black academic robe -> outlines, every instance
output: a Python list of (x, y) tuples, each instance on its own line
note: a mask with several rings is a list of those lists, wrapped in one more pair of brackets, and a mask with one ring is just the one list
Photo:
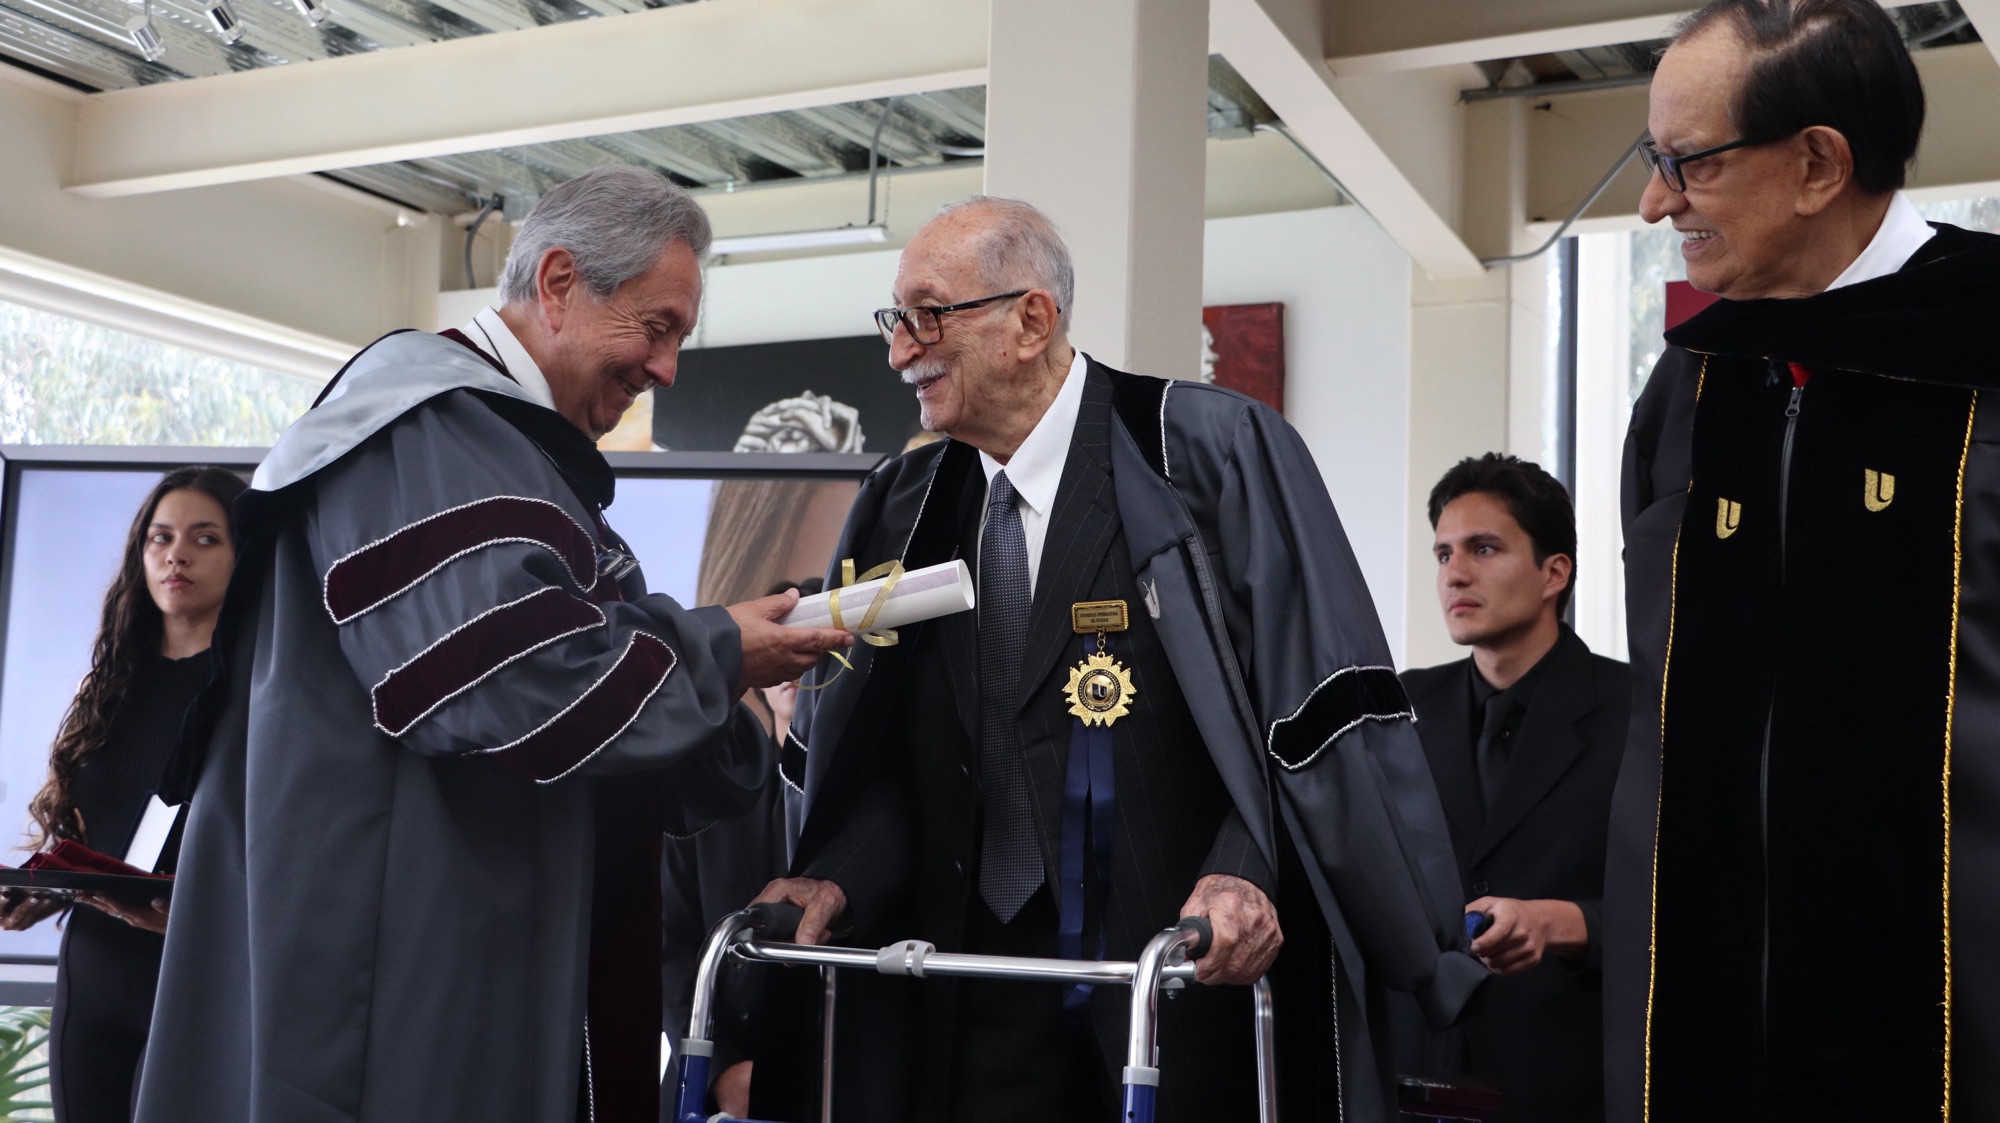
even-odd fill
[[(1247, 868), (1277, 871), (1281, 923), (1304, 936), (1315, 909), (1336, 969), (1319, 992), (1279, 997), (1278, 1008), (1306, 1018), (1326, 1006), (1322, 1031), (1301, 1033), (1337, 1080), (1348, 1118), (1388, 1120), (1394, 1110), (1384, 1041), (1378, 1040), (1385, 987), (1414, 991), (1440, 1025), (1449, 1023), (1487, 973), (1464, 955), (1448, 836), (1364, 585), (1314, 465), (1297, 436), (1272, 410), (1213, 387), (1120, 374), (1092, 362), (1057, 515), (1074, 494), (1071, 469), (1091, 472), (1089, 534), (1100, 554), (1114, 542), (1167, 668), (1139, 689), (1178, 693), (1227, 804), (1222, 822), (1193, 828), (1196, 856), (1215, 862), (1233, 837), (1256, 851)], [(925, 800), (936, 793), (969, 806), (971, 772), (924, 755), (957, 751), (906, 736), (912, 710), (942, 709), (952, 725), (978, 698), (969, 644), (970, 617), (903, 629), (899, 645), (856, 648), (854, 669), (833, 680), (825, 667), (808, 677), (827, 689), (802, 695), (791, 736), (807, 755), (806, 813), (794, 869), (850, 882), (851, 940), (865, 945), (914, 935), (947, 946), (951, 934), (918, 930), (928, 904), (940, 925), (964, 899), (975, 842)], [(864, 482), (837, 555), (864, 569), (896, 558), (912, 569), (968, 555), (976, 537), (980, 466), (971, 447), (947, 440), (896, 458)], [(879, 1118), (907, 1118), (926, 1053), (943, 1033), (906, 995), (844, 988), (842, 1025), (867, 1035), (841, 1044), (836, 1104), (843, 1115), (866, 1097)], [(1051, 802), (1044, 776), (1060, 777), (1068, 737), (1038, 728), (1044, 671), (1076, 658), (1065, 599), (1038, 582), (1023, 678), (1023, 743), (1038, 804)], [(1130, 923), (1130, 936), (1168, 925), (1200, 867), (1118, 888), (1172, 903)], [(811, 1075), (771, 1068), (767, 1036), (757, 1087), (816, 1087)], [(1052, 536), (1043, 564), (1078, 542)], [(917, 790), (917, 776), (936, 776), (937, 790)], [(789, 1056), (803, 1062), (812, 1042), (804, 1040)], [(1296, 897), (1300, 914), (1287, 921), (1285, 901)], [(1131, 797), (1121, 772), (1120, 806)]]
[(1573, 901), (1584, 914), (1591, 941), (1583, 960), (1571, 963), (1551, 956), (1523, 976), (1493, 980), (1459, 1026), (1433, 1040), (1423, 1063), (1443, 1063), (1444, 1070), (1424, 1075), (1472, 1077), (1501, 1091), (1501, 1123), (1575, 1123), (1603, 1119), (1601, 894), (1611, 797), (1623, 754), (1630, 709), (1629, 669), (1626, 664), (1594, 654), (1568, 627), (1548, 654), (1516, 734), (1491, 814), (1482, 800), (1470, 734), (1478, 728), (1469, 685), (1469, 659), (1403, 673), (1418, 719), (1418, 730), (1449, 821), (1466, 902), (1484, 896)]
[[(689, 832), (665, 834), (661, 862), (663, 1031), (676, 1046), (689, 1035), (694, 985), (700, 953), (710, 931), (723, 917), (740, 909), (772, 880), (784, 876), (787, 864), (786, 794), (792, 790), (776, 768), (772, 768), (746, 811)], [(719, 983), (716, 1015), (720, 1023), (706, 1035), (717, 1047), (709, 1068), (711, 1082), (737, 1061), (755, 1057), (754, 1014), (757, 972), (747, 961), (730, 960)], [(732, 738), (765, 744), (774, 763), (779, 755), (758, 714), (739, 702), (732, 721)], [(679, 1063), (666, 1070), (660, 1107), (662, 1123), (674, 1123)]]
[(1635, 681), (1632, 731), (1614, 808), (1607, 886), (1607, 1078), (1613, 1119), (1860, 1118), (1988, 1117), (2000, 1094), (2000, 962), (1992, 950), (2000, 928), (2000, 415), (1988, 403), (2000, 385), (2000, 238), (1943, 226), (1899, 273), (1803, 299), (1718, 303), (1667, 335), (1670, 345), (1635, 408), (1624, 471), (1628, 606)]

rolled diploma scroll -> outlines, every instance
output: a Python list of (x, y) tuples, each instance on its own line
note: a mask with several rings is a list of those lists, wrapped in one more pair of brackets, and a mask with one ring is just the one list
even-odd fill
[[(869, 626), (871, 632), (895, 628), (974, 608), (975, 588), (968, 566), (960, 559), (945, 563), (904, 572)], [(878, 591), (887, 578), (878, 578), (839, 589), (842, 623), (848, 631), (859, 632)], [(830, 591), (801, 598), (795, 608), (777, 622), (788, 626), (834, 628)]]

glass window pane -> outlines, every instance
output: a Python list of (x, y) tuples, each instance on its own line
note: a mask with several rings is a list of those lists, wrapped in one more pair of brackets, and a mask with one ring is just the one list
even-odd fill
[(255, 447), (267, 445), (308, 406), (320, 387), (312, 380), (262, 369), (36, 309), (0, 302), (0, 443), (213, 446)]
[[(0, 666), (0, 838), (6, 841), (0, 861), (17, 866), (27, 853), (12, 848), (26, 842), (27, 805), (46, 779), (49, 750), (58, 725), (89, 663), (103, 598), (119, 566), (123, 538), (140, 503), (161, 477), (160, 472), (25, 468), (22, 472), (18, 497), (12, 512), (11, 586), (6, 592), (5, 666)], [(26, 933), (0, 932), (0, 955), (54, 955), (61, 935), (53, 922), (47, 921)]]

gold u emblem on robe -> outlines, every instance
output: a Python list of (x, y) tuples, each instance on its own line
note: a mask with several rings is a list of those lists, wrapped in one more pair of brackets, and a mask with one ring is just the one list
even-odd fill
[(1871, 469), (1864, 469), (1864, 505), (1869, 512), (1880, 512), (1892, 504), (1895, 494), (1895, 475)]
[(1715, 533), (1719, 539), (1726, 539), (1734, 534), (1740, 526), (1742, 510), (1741, 503), (1718, 497)]

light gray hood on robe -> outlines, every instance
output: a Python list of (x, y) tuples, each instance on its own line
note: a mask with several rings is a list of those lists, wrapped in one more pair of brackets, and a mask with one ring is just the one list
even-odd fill
[(260, 491), (278, 491), (321, 470), (423, 402), (453, 389), (472, 389), (538, 403), (523, 388), (466, 347), (442, 336), (416, 330), (387, 335), (358, 354), (337, 374), (322, 400), (285, 430), (256, 471), (251, 486)]

